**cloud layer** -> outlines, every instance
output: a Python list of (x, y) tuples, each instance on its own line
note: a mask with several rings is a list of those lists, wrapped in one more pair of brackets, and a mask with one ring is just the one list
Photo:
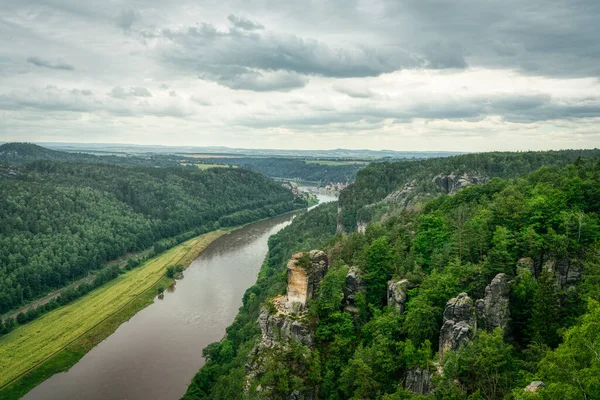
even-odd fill
[(355, 147), (409, 149), (483, 150), (533, 148), (591, 147), (600, 143), (600, 2), (593, 0), (488, 0), (461, 0), (455, 3), (442, 0), (308, 0), (303, 2), (258, 0), (157, 1), (120, 0), (109, 5), (71, 0), (7, 0), (0, 5), (0, 35), (10, 39), (0, 50), (0, 140), (37, 140), (139, 142), (267, 147)]

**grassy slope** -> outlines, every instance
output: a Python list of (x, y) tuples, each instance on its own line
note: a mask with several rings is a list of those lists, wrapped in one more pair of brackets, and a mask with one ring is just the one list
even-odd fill
[(0, 339), (0, 399), (17, 399), (31, 389), (53, 374), (67, 369), (78, 361), (84, 354), (117, 329), (120, 324), (133, 316), (139, 310), (152, 303), (158, 286), (167, 287), (172, 281), (163, 276), (167, 266), (175, 264), (189, 265), (207, 245), (227, 231), (221, 230), (199, 236), (171, 249), (148, 261), (142, 266), (118, 277), (112, 281), (72, 303), (51, 312), (40, 318), (18, 328)]

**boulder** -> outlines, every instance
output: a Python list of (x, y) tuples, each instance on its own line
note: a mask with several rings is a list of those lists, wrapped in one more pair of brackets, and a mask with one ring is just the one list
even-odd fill
[(465, 293), (460, 293), (457, 297), (452, 299), (448, 302), (444, 311), (443, 320), (443, 324), (440, 333), (439, 348), (441, 358), (447, 350), (457, 350), (473, 338), (476, 332), (476, 317), (472, 299)]
[(536, 392), (540, 389), (541, 389), (545, 388), (545, 384), (541, 381), (532, 381), (524, 390), (527, 392)]
[(428, 395), (432, 393), (432, 373), (427, 370), (423, 370), (419, 368), (415, 368), (408, 371), (406, 376), (405, 387), (412, 392), (423, 395)]
[(510, 321), (509, 299), (510, 291), (510, 287), (505, 275), (506, 274), (500, 273), (492, 280), (490, 284), (486, 286), (484, 298), (476, 301), (477, 317), (480, 322), (479, 326), (488, 331), (493, 331), (497, 326), (507, 332)]
[(395, 308), (401, 314), (404, 310), (404, 306), (407, 300), (408, 290), (413, 287), (407, 279), (403, 279), (398, 281), (388, 281), (387, 292), (387, 305)]
[(356, 297), (359, 292), (363, 292), (365, 289), (364, 283), (359, 269), (357, 266), (354, 266), (349, 269), (345, 279), (344, 294), (344, 298), (343, 300), (345, 311), (356, 312), (358, 311), (355, 303)]

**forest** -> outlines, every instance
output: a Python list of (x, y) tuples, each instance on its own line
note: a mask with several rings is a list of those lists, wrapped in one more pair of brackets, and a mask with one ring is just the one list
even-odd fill
[(258, 172), (273, 178), (278, 178), (299, 179), (327, 184), (332, 182), (337, 183), (349, 183), (354, 181), (357, 173), (365, 165), (361, 164), (329, 165), (325, 165), (316, 163), (310, 163), (303, 159), (289, 158), (270, 158), (249, 157), (245, 158), (207, 158), (202, 161), (235, 165), (249, 170)]
[(341, 221), (345, 230), (349, 232), (356, 228), (357, 222), (365, 214), (369, 214), (368, 206), (378, 202), (395, 190), (402, 189), (402, 185), (414, 182), (416, 186), (413, 196), (424, 196), (428, 198), (439, 195), (441, 190), (431, 181), (435, 176), (441, 174), (454, 174), (459, 176), (465, 173), (485, 179), (514, 177), (531, 172), (543, 166), (553, 166), (562, 167), (580, 157), (595, 158), (600, 157), (600, 149), (591, 150), (572, 150), (529, 152), (498, 152), (467, 154), (451, 157), (409, 161), (374, 163), (357, 172), (356, 182), (341, 193), (340, 198), (340, 205), (344, 210)]
[[(106, 262), (126, 254), (155, 246), (155, 254), (165, 249), (162, 239), (173, 238), (178, 243), (196, 235), (222, 227), (239, 225), (306, 206), (306, 201), (294, 197), (290, 191), (262, 175), (241, 169), (220, 168), (207, 171), (54, 161), (42, 160), (18, 165), (0, 164), (0, 313), (4, 313), (103, 267)], [(96, 277), (96, 286), (113, 275), (115, 271), (108, 271)]]
[[(498, 175), (487, 183), (469, 186), (452, 195), (441, 194), (416, 207), (397, 207), (359, 232), (334, 234), (336, 211), (333, 205), (324, 205), (300, 217), (269, 242), (269, 253), (256, 285), (247, 291), (239, 315), (227, 331), (227, 337), (203, 350), (207, 363), (194, 378), (184, 399), (268, 399), (293, 398), (316, 399), (485, 399), (600, 399), (600, 263), (598, 259), (600, 239), (600, 163), (595, 150), (584, 157), (568, 152), (504, 155), (492, 154), (488, 164), (482, 154), (476, 165), (488, 165), (487, 171)], [(315, 342), (311, 347), (294, 340), (284, 341), (260, 354), (256, 347), (261, 335), (257, 322), (261, 302), (269, 309), (269, 299), (286, 291), (286, 263), (294, 252), (318, 248), (326, 251), (330, 267), (303, 315), (289, 317), (311, 330)], [(342, 195), (347, 204), (363, 204), (383, 198), (387, 193), (374, 193), (368, 189), (391, 178), (395, 170), (409, 177), (425, 173), (423, 165), (415, 161), (416, 172), (408, 170), (406, 163), (372, 165), (359, 174), (358, 182)], [(506, 289), (502, 323), (471, 317), (481, 303), (475, 299), (490, 299), (493, 283), (502, 281)], [(447, 348), (441, 331), (460, 300), (467, 304), (468, 321), (459, 346)], [(354, 299), (355, 309), (345, 308), (348, 268), (355, 267), (365, 286)], [(390, 303), (388, 283), (401, 282), (407, 287), (402, 308)], [(468, 155), (433, 162), (467, 170)], [(260, 365), (257, 377), (248, 385), (246, 374), (251, 361)], [(406, 383), (415, 377), (432, 380), (418, 390)], [(383, 185), (388, 193), (405, 183), (399, 178)], [(363, 197), (350, 200), (355, 193)]]

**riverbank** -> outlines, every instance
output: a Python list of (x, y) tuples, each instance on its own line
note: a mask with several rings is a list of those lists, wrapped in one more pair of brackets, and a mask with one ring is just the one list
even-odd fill
[(212, 242), (230, 230), (218, 230), (204, 234), (180, 244), (145, 262), (143, 266), (128, 272), (70, 304), (57, 309), (30, 323), (20, 326), (0, 339), (0, 400), (17, 399), (53, 374), (67, 370), (97, 344), (114, 332), (119, 326), (153, 301), (159, 286), (167, 287), (174, 281), (163, 276), (168, 265), (181, 264), (186, 267)]

